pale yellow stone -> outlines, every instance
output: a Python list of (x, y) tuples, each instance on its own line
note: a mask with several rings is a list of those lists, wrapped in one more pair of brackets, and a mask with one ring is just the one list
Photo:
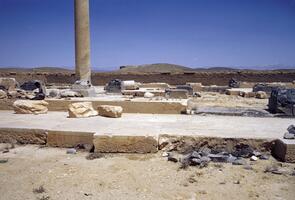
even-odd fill
[(79, 102), (75, 103), (69, 104), (68, 108), (69, 118), (83, 118), (88, 117), (95, 116), (99, 113), (93, 109), (92, 102)]
[(101, 116), (109, 117), (113, 118), (117, 118), (121, 117), (123, 110), (124, 109), (120, 106), (115, 106), (105, 105), (101, 105), (97, 107), (98, 111), (98, 114)]
[(13, 107), (16, 114), (43, 114), (47, 113), (48, 109), (48, 104), (46, 101), (42, 100), (17, 100), (13, 103)]

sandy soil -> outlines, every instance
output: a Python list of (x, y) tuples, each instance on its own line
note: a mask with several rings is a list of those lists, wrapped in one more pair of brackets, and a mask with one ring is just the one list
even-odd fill
[[(50, 148), (41, 148), (37, 146), (26, 145), (17, 147), (9, 152), (0, 154), (0, 159), (8, 158), (8, 163), (0, 163), (0, 200), (41, 199), (115, 199), (235, 199), (294, 199), (295, 193), (295, 176), (287, 175), (279, 175), (263, 172), (266, 166), (278, 162), (272, 159), (267, 161), (260, 160), (252, 164), (254, 170), (247, 170), (240, 166), (234, 166), (230, 164), (218, 164), (210, 163), (208, 167), (200, 169), (196, 167), (191, 167), (187, 169), (180, 169), (177, 163), (168, 162), (160, 153), (144, 155), (134, 154), (120, 154), (106, 155), (105, 157), (93, 160), (87, 160), (85, 157), (89, 154), (85, 152), (79, 152), (76, 154), (66, 154), (66, 149)], [(290, 164), (282, 163), (284, 170), (294, 170), (295, 164)], [(34, 189), (38, 188), (44, 186), (45, 192), (37, 193)]]

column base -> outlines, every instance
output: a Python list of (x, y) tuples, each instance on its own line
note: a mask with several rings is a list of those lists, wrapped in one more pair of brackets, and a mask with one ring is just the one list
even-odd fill
[(90, 83), (90, 81), (79, 80), (77, 81), (72, 85), (71, 89), (76, 92), (80, 93), (84, 97), (95, 97), (96, 95), (95, 89)]

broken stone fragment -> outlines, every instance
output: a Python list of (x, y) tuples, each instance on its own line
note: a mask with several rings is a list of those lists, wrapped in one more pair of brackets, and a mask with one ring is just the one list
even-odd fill
[(287, 129), (290, 134), (295, 134), (295, 126), (294, 125), (290, 125)]
[(13, 103), (13, 107), (16, 114), (43, 114), (47, 113), (48, 109), (48, 107), (47, 109), (48, 104), (46, 101), (42, 100), (17, 100)]
[(288, 132), (287, 131), (284, 135), (284, 139), (295, 139), (295, 134), (292, 134)]
[(269, 160), (269, 156), (267, 155), (261, 155), (259, 158), (259, 159), (264, 160)]
[(258, 91), (256, 94), (256, 98), (261, 99), (267, 99), (268, 97), (266, 92), (262, 91)]
[(258, 159), (258, 157), (257, 157), (253, 155), (254, 156), (251, 156), (250, 160), (253, 161), (257, 161)]
[(99, 105), (101, 106), (98, 106), (97, 111), (98, 109), (98, 114), (101, 116), (115, 118), (120, 118), (122, 116), (123, 108), (120, 106), (103, 105)]
[(214, 162), (228, 162), (229, 155), (215, 154), (209, 154), (208, 157)]
[(7, 96), (6, 92), (0, 89), (0, 99), (4, 99), (8, 97)]
[(144, 94), (144, 98), (150, 98), (154, 97), (154, 94), (150, 92), (145, 92)]
[(74, 148), (69, 148), (71, 149), (67, 149), (66, 153), (69, 154), (76, 154), (77, 152), (78, 151)]
[(167, 159), (168, 161), (175, 162), (175, 163), (178, 162), (178, 159), (174, 157), (171, 155), (169, 155)]
[(18, 83), (15, 79), (16, 78), (7, 78), (3, 77), (1, 78), (0, 79), (0, 84), (1, 88), (4, 88), (4, 90), (11, 91), (16, 89), (19, 84)]
[(82, 118), (94, 116), (98, 115), (97, 111), (95, 111), (92, 105), (92, 102), (79, 102), (75, 103), (69, 104), (68, 108), (69, 118)]

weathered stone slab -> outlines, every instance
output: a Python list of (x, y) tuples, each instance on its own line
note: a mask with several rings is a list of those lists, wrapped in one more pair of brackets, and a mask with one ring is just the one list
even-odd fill
[(46, 144), (47, 137), (46, 130), (38, 129), (32, 129), (12, 128), (0, 128), (0, 143), (10, 143), (14, 141), (15, 141), (20, 144)]
[(13, 103), (13, 107), (16, 114), (43, 114), (47, 113), (48, 109), (48, 107), (47, 109), (48, 104), (46, 101), (42, 100), (17, 100)]
[(165, 94), (166, 92), (166, 97), (168, 98), (183, 99), (187, 99), (188, 97), (188, 91), (185, 89), (166, 89)]
[(93, 141), (95, 149), (95, 152), (110, 153), (153, 153), (157, 152), (157, 143), (158, 143), (156, 138), (151, 136), (114, 136), (98, 135), (94, 135), (94, 139)]
[(277, 141), (276, 139), (274, 146), (272, 150), (272, 154), (277, 158), (283, 161), (288, 162), (295, 163), (295, 141), (294, 139), (290, 140), (284, 139), (278, 139)]
[(59, 147), (74, 147), (79, 144), (93, 145), (93, 137), (94, 133), (88, 132), (82, 132), (62, 131), (57, 131), (49, 130), (48, 133), (47, 140), (47, 144), (48, 146)]

